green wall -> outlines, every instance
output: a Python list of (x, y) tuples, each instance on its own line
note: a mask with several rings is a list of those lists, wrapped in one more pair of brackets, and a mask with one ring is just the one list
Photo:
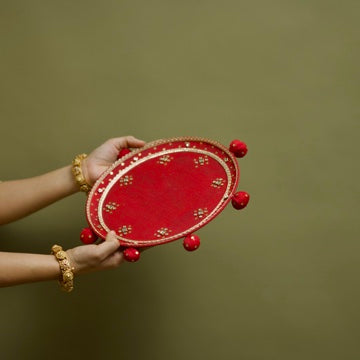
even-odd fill
[[(180, 241), (147, 251), (138, 264), (126, 264), (116, 270), (77, 277), (73, 294), (61, 293), (55, 281), (0, 289), (0, 311), (1, 359), (147, 359), (151, 360), (234, 359), (254, 360), (359, 359), (360, 246), (359, 241), (359, 29), (360, 8), (358, 1), (305, 0), (283, 1), (196, 0), (52, 1), (2, 1), (0, 5), (0, 48), (1, 180), (28, 177), (68, 164), (76, 154), (89, 151), (110, 137), (131, 134), (148, 141), (183, 135), (207, 137), (227, 144), (236, 137), (246, 141), (249, 147), (248, 156), (240, 161), (241, 173), (240, 188), (251, 193), (251, 204), (241, 213), (228, 208), (214, 221), (197, 233), (203, 238), (201, 248), (196, 253), (185, 253)], [(1, 250), (6, 251), (49, 253), (52, 244), (59, 243), (67, 248), (79, 245), (78, 232), (85, 224), (84, 209), (85, 197), (79, 193), (18, 222), (0, 228)]]

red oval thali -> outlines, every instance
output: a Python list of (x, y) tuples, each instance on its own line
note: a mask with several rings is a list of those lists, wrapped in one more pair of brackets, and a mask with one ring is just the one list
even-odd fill
[(206, 139), (185, 137), (149, 142), (145, 147), (133, 151), (117, 161), (99, 178), (89, 194), (86, 206), (86, 211), (88, 223), (97, 235), (104, 239), (109, 230), (114, 230), (122, 246), (143, 247), (153, 246), (169, 242), (184, 237), (205, 225), (221, 212), (231, 199), (236, 189), (239, 179), (239, 170), (236, 158), (229, 150), (219, 143)]

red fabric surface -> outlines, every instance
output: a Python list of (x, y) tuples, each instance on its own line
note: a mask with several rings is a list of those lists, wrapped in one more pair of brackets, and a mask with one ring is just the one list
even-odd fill
[(148, 144), (143, 148), (132, 152), (119, 160), (102, 175), (93, 188), (89, 195), (86, 208), (88, 221), (90, 226), (98, 236), (104, 238), (109, 230), (115, 230), (122, 245), (139, 247), (157, 245), (181, 238), (203, 226), (220, 213), (231, 199), (238, 183), (239, 173), (237, 162), (233, 154), (223, 146), (209, 140), (190, 138), (180, 138), (158, 141)]

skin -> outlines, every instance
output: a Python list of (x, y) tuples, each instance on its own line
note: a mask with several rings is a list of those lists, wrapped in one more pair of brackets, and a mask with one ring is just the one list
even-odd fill
[[(70, 165), (36, 177), (0, 183), (0, 225), (10, 223), (39, 210), (65, 197), (75, 193), (80, 190), (74, 179)], [(58, 279), (60, 274), (59, 264), (53, 255), (0, 252), (0, 287), (32, 282)], [(124, 261), (123, 256), (119, 249), (120, 245), (113, 232), (109, 232), (104, 243), (79, 246), (66, 251), (75, 275), (118, 267)], [(83, 174), (88, 184), (93, 185), (97, 179), (117, 158), (119, 151), (123, 148), (138, 148), (144, 146), (145, 142), (129, 136), (110, 139), (90, 153), (81, 165)]]

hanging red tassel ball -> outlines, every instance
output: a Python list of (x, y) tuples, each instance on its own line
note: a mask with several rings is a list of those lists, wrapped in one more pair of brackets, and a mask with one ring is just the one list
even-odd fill
[(237, 158), (241, 158), (245, 156), (247, 153), (248, 152), (247, 145), (243, 142), (239, 140), (233, 140), (230, 145), (229, 149)]
[(134, 248), (128, 248), (123, 251), (123, 252), (125, 260), (129, 262), (134, 262), (138, 261), (140, 257), (140, 251)]
[(94, 243), (97, 239), (97, 237), (95, 233), (89, 228), (85, 228), (81, 231), (80, 236), (80, 240), (85, 244), (90, 244)]
[(247, 192), (243, 191), (238, 191), (240, 192), (235, 193), (232, 199), (232, 205), (235, 209), (239, 210), (245, 208), (249, 202), (250, 196)]

